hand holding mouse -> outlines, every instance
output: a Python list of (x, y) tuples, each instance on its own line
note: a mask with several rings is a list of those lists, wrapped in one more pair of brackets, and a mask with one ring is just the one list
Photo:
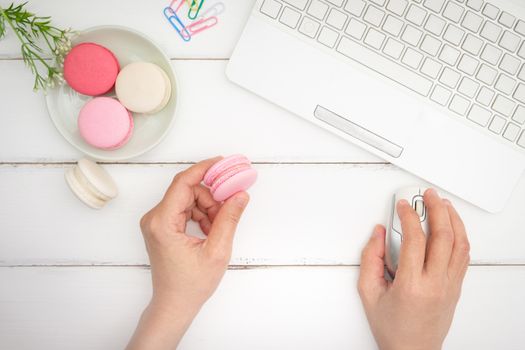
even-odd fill
[(403, 239), (396, 276), (392, 283), (384, 279), (385, 229), (381, 226), (376, 227), (373, 234), (363, 252), (358, 288), (372, 332), (380, 348), (384, 350), (440, 349), (451, 325), (456, 305), (460, 296), (462, 283), (469, 264), (469, 244), (464, 225), (457, 212), (449, 201), (441, 199), (434, 189), (425, 191), (424, 200), (428, 210), (430, 234), (428, 241), (422, 230), (419, 217), (407, 201), (403, 200), (396, 204), (403, 232)]
[[(213, 293), (219, 284), (227, 268), (231, 254), (234, 234), (239, 220), (249, 200), (248, 194), (244, 192), (237, 193), (221, 204), (213, 199), (209, 189), (200, 184), (207, 170), (221, 158), (216, 158), (203, 161), (178, 174), (174, 179), (161, 202), (146, 214), (141, 221), (141, 227), (150, 261), (153, 286), (153, 293), (151, 301), (142, 316), (136, 331), (127, 349), (174, 349), (202, 306)], [(193, 237), (186, 235), (186, 224), (190, 219), (198, 222), (207, 239)]]

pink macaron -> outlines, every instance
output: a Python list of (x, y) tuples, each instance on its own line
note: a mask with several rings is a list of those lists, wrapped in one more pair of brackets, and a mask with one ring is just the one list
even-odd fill
[(97, 97), (87, 102), (81, 110), (78, 119), (78, 128), (83, 139), (89, 144), (97, 148), (108, 150), (112, 150), (120, 148), (128, 142), (132, 135), (134, 125), (131, 113), (119, 102), (115, 99), (107, 97)]
[(236, 193), (247, 190), (249, 188), (254, 184), (257, 178), (257, 171), (251, 167), (251, 163), (248, 158), (242, 155), (234, 155), (225, 158), (215, 164), (209, 169), (205, 175), (204, 180), (205, 185), (209, 187), (213, 198), (217, 201), (224, 201)]
[(113, 88), (120, 69), (119, 62), (113, 53), (108, 49), (103, 46), (93, 43), (82, 43), (72, 48), (65, 58), (64, 63), (64, 77), (68, 84), (76, 91), (84, 95), (95, 96), (107, 93)]

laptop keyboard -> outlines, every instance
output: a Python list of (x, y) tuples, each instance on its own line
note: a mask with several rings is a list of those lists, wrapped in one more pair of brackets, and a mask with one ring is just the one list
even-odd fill
[(482, 127), (506, 141), (525, 149), (525, 22), (489, 3), (479, 0), (263, 0), (259, 11), (283, 27), (297, 31), (301, 36), (347, 57), (373, 70), (454, 113), (465, 118), (477, 127)]

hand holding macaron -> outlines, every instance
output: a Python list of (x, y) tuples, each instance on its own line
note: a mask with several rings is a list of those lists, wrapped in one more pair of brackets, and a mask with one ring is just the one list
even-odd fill
[[(219, 284), (227, 268), (230, 259), (235, 231), (242, 214), (249, 201), (248, 193), (242, 191), (236, 193), (221, 203), (213, 198), (208, 188), (201, 184), (206, 172), (221, 159), (213, 158), (201, 162), (178, 174), (175, 178), (161, 201), (142, 218), (141, 227), (150, 261), (153, 284), (153, 293), (151, 301), (142, 316), (128, 349), (174, 349), (202, 306), (213, 293)], [(186, 224), (190, 219), (199, 223), (207, 239), (197, 238), (186, 234)]]

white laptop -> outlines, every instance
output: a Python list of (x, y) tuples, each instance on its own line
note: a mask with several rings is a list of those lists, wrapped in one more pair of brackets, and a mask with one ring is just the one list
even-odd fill
[(227, 68), (227, 75), (233, 82), (343, 138), (490, 212), (497, 212), (503, 209), (525, 168), (525, 2), (521, 0), (346, 0), (258, 0)]

